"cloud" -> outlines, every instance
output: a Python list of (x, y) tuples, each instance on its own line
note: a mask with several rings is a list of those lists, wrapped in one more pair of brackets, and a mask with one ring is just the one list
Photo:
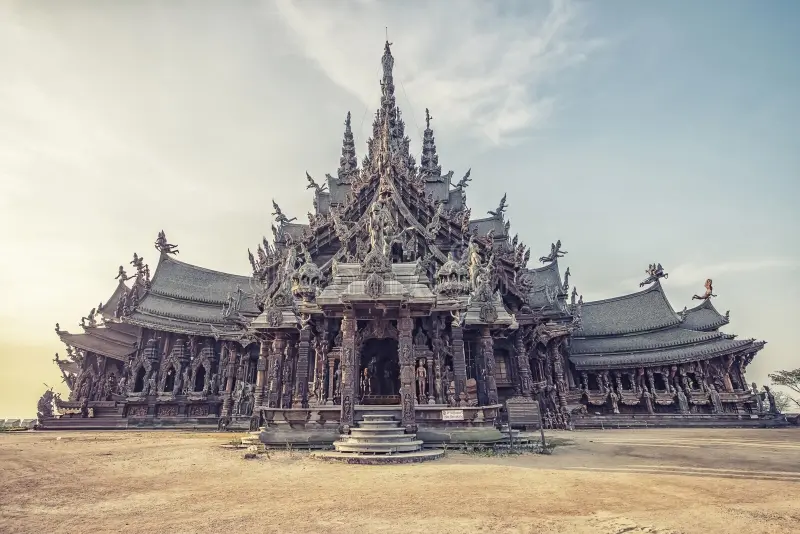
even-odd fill
[(379, 104), (380, 57), (386, 26), (393, 45), (398, 99), (408, 98), (414, 109), (405, 109), (408, 128), (420, 135), (423, 108), (430, 108), (434, 116), (450, 129), (460, 129), (494, 144), (512, 142), (527, 130), (544, 125), (558, 104), (558, 95), (550, 88), (554, 78), (561, 71), (584, 61), (600, 43), (584, 37), (585, 17), (582, 10), (570, 0), (553, 0), (544, 11), (520, 1), (494, 2), (460, 0), (457, 5), (451, 2), (405, 2), (398, 4), (361, 0), (334, 2), (272, 0), (268, 3), (290, 31), (303, 54), (316, 63), (332, 82), (356, 96), (371, 113)]

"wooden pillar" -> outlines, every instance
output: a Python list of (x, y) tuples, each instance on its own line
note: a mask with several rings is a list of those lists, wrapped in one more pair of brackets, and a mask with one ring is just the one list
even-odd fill
[(328, 366), (329, 370), (328, 375), (328, 381), (327, 394), (325, 404), (328, 405), (333, 405), (335, 382), (335, 370), (336, 356), (337, 352), (332, 351), (327, 355), (328, 359)]
[(514, 346), (515, 352), (515, 356), (517, 367), (517, 377), (516, 381), (519, 385), (519, 394), (525, 397), (531, 397), (532, 393), (532, 382), (531, 371), (526, 351), (524, 345), (522, 333), (518, 331), (516, 337)]
[(274, 408), (280, 407), (282, 354), (286, 346), (286, 341), (285, 334), (279, 333), (276, 337), (272, 344), (272, 350), (269, 355), (268, 371), (267, 400), (267, 407)]
[[(226, 382), (222, 387), (224, 387), (222, 413), (223, 416), (230, 417), (232, 410), (232, 393), (234, 385), (236, 358), (236, 351), (229, 351), (228, 361), (225, 363), (226, 367)], [(258, 371), (256, 377), (255, 406), (260, 406), (263, 400), (263, 385), (266, 366), (267, 344), (263, 340), (260, 345), (260, 351), (258, 367)]]
[(356, 398), (355, 396), (357, 376), (357, 369), (355, 365), (355, 343), (356, 321), (352, 312), (347, 312), (343, 318), (341, 324), (342, 342), (342, 353), (340, 365), (341, 371), (341, 399), (340, 428), (343, 433), (347, 433), (354, 423), (354, 407)]
[(416, 432), (415, 411), (415, 406), (416, 402), (414, 358), (412, 352), (412, 334), (413, 322), (407, 309), (404, 309), (398, 323), (399, 338), (398, 343), (401, 382), (400, 389), (402, 408), (402, 424), (407, 432)]
[(559, 406), (564, 410), (566, 410), (566, 386), (565, 384), (561, 353), (559, 347), (561, 343), (560, 338), (547, 344), (550, 351), (551, 360), (553, 363), (553, 369), (555, 377), (554, 383), (556, 390)]
[(294, 395), (293, 406), (305, 408), (308, 407), (308, 380), (310, 343), (311, 335), (311, 326), (307, 323), (302, 329), (300, 333), (300, 340), (298, 348), (298, 352), (296, 374), (296, 385)]
[(435, 404), (435, 375), (433, 361), (433, 357), (429, 350), (425, 359), (427, 369), (426, 373), (427, 383), (426, 387), (427, 391), (427, 399), (425, 399), (427, 404)]
[(484, 368), (485, 370), (485, 383), (487, 398), (487, 403), (490, 405), (498, 404), (499, 401), (495, 376), (495, 368), (494, 345), (490, 327), (483, 327), (481, 333), (481, 344)]
[(463, 336), (463, 329), (459, 326), (452, 326), (452, 333), (453, 369), (455, 388), (456, 403), (460, 400), (462, 392), (466, 392), (466, 363)]

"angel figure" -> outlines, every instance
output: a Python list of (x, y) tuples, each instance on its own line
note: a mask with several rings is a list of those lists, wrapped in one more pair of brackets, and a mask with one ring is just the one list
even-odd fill
[(271, 215), (275, 217), (275, 221), (281, 225), (290, 223), (296, 219), (296, 216), (290, 219), (285, 216), (282, 211), (278, 204), (273, 199), (272, 202), (274, 211)]
[(693, 295), (692, 298), (694, 300), (707, 300), (718, 295), (713, 294), (712, 279), (707, 279), (705, 283), (705, 288), (706, 290), (703, 296), (697, 295)]
[(163, 230), (161, 230), (158, 234), (157, 238), (155, 242), (155, 248), (160, 252), (168, 254), (178, 254), (177, 245), (169, 244)]
[(491, 210), (486, 213), (493, 216), (502, 218), (507, 208), (507, 194), (504, 194), (502, 198), (498, 207), (496, 210)]
[(471, 167), (465, 174), (462, 178), (455, 186), (456, 189), (461, 190), (462, 190), (468, 186), (468, 184), (471, 180), (470, 176), (471, 172)]
[(119, 282), (124, 282), (134, 277), (132, 276), (128, 276), (124, 269), (124, 266), (120, 265), (119, 268), (118, 273), (115, 279), (121, 281)]
[(321, 193), (327, 188), (327, 184), (323, 183), (323, 185), (321, 186), (317, 184), (306, 170), (306, 177), (309, 183), (305, 189), (315, 189), (315, 193)]
[(565, 251), (561, 251), (561, 241), (558, 239), (556, 243), (551, 243), (551, 249), (550, 254), (546, 256), (540, 257), (539, 261), (543, 263), (553, 262), (557, 259), (565, 256), (569, 252)]

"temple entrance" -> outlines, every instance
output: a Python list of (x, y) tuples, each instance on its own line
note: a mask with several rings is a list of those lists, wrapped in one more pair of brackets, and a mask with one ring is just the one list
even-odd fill
[(400, 404), (400, 397), (399, 393), (400, 377), (398, 350), (398, 342), (394, 339), (386, 338), (382, 339), (367, 339), (361, 347), (358, 383), (358, 397), (361, 404), (372, 405), (389, 405)]
[(144, 383), (146, 371), (144, 367), (140, 367), (137, 371), (135, 379), (133, 393), (141, 393), (144, 389)]

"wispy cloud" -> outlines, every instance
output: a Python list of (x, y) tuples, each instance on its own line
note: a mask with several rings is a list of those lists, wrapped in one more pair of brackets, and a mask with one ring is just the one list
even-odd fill
[(584, 61), (600, 42), (584, 37), (585, 18), (580, 7), (569, 0), (552, 0), (547, 6), (515, 1), (405, 2), (398, 4), (361, 0), (334, 2), (271, 0), (270, 4), (295, 37), (300, 48), (334, 83), (355, 95), (368, 107), (377, 107), (379, 100), (379, 59), (385, 26), (389, 31), (390, 41), (394, 40), (395, 67), (398, 89), (406, 95), (416, 109), (404, 111), (418, 115), (416, 122), (421, 124), (421, 112), (426, 106), (451, 129), (461, 129), (494, 143), (511, 142), (527, 130), (542, 126), (558, 104), (558, 96), (550, 87), (556, 73)]

